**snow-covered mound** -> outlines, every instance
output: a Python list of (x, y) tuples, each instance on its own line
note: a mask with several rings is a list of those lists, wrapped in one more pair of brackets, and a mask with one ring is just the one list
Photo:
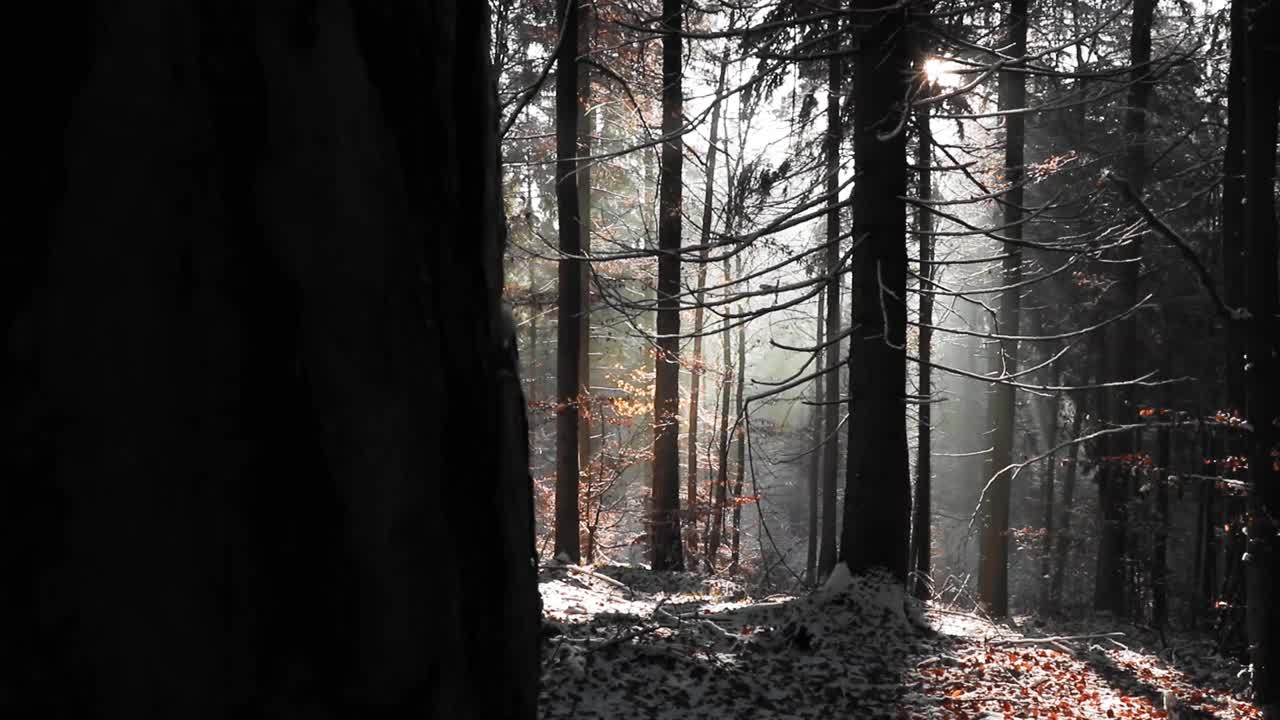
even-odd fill
[(741, 587), (689, 573), (655, 573), (636, 567), (586, 567), (563, 565), (543, 570), (541, 585), (544, 607), (541, 716), (545, 718), (1034, 718), (1167, 718), (1166, 703), (1180, 717), (1259, 717), (1237, 693), (1225, 686), (1214, 692), (1153, 653), (1118, 643), (1117, 634), (1025, 638), (1013, 628), (948, 608), (923, 608), (904, 595), (901, 586), (885, 575), (852, 576), (841, 565), (823, 587), (809, 595), (751, 598)]
[[(605, 568), (595, 573), (626, 584), (625, 590), (577, 572), (543, 581), (543, 596), (551, 639), (544, 652), (543, 717), (656, 718), (732, 717), (777, 718), (832, 717), (831, 710), (840, 708), (843, 717), (872, 717), (862, 712), (884, 708), (902, 695), (901, 679), (923, 636), (906, 621), (901, 588), (885, 575), (838, 579), (821, 591), (805, 597), (772, 596), (766, 601), (754, 601), (736, 587), (718, 587), (687, 572), (664, 576), (646, 571)], [(558, 616), (554, 609), (568, 606), (597, 610), (590, 620)]]

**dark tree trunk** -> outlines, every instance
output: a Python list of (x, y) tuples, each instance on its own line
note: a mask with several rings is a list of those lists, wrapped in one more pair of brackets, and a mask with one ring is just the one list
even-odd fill
[[(915, 210), (916, 228), (919, 235), (920, 269), (920, 289), (918, 301), (919, 322), (918, 405), (918, 442), (912, 525), (915, 581), (913, 585), (914, 595), (925, 600), (930, 596), (932, 539), (931, 530), (931, 417), (931, 363), (933, 295), (929, 284), (933, 277), (932, 253), (933, 249), (933, 218), (928, 209), (922, 204)], [(925, 107), (916, 110), (918, 137), (916, 160), (918, 176), (918, 198), (923, 202), (932, 198), (932, 139), (929, 109)]]
[(849, 355), (851, 403), (845, 506), (840, 558), (855, 575), (880, 567), (905, 584), (907, 578), (911, 495), (907, 451), (905, 406), (906, 264), (905, 211), (901, 198), (906, 195), (905, 137), (899, 126), (902, 98), (906, 97), (911, 68), (907, 52), (903, 12), (885, 9), (877, 0), (855, 0), (859, 20), (870, 26), (861, 33), (854, 59), (854, 159), (860, 179), (855, 186), (853, 209), (853, 234), (859, 244), (855, 257), (851, 346)]
[(511, 323), (501, 309), (503, 227), (497, 152), (496, 99), (488, 82), (487, 5), (441, 1), (416, 5), (216, 2), (100, 3), (95, 14), (53, 13), (25, 30), (34, 69), (44, 75), (20, 104), (34, 121), (17, 172), (36, 179), (34, 201), (17, 210), (33, 252), (9, 272), (33, 278), (5, 310), (6, 354), (23, 374), (5, 377), (4, 427), (22, 431), (4, 445), (0, 551), (6, 580), (0, 610), (7, 673), (0, 685), (4, 706), (32, 717), (152, 718), (311, 717), (535, 717), (539, 624), (526, 439)]
[[(995, 383), (990, 396), (990, 418), (993, 429), (993, 448), (985, 475), (990, 484), (984, 496), (980, 553), (978, 599), (994, 618), (1008, 615), (1008, 541), (1011, 474), (1008, 469), (1012, 462), (1016, 408), (1016, 388), (1006, 383)], [(1001, 293), (996, 331), (1002, 335), (1017, 336), (1019, 331), (1021, 264), (1021, 248), (1024, 196), (1025, 116), (1018, 111), (1005, 117), (1005, 180), (1010, 186), (1003, 198), (1004, 236), (1011, 240), (1003, 247), (1006, 255), (1002, 263), (1002, 284), (1007, 288)], [(999, 106), (1002, 110), (1020, 110), (1026, 106), (1025, 75), (1017, 64), (1000, 73)], [(1008, 18), (1008, 51), (1012, 57), (1022, 57), (1026, 52), (1028, 0), (1011, 0)], [(1016, 373), (1018, 365), (1018, 342), (1006, 339), (999, 342), (993, 373), (998, 376)]]
[[(1207, 482), (1207, 496), (1206, 511), (1209, 524), (1207, 531), (1207, 552), (1204, 581), (1208, 608), (1215, 610), (1212, 614), (1215, 620), (1223, 614), (1217, 611), (1217, 602), (1221, 597), (1222, 587), (1225, 583), (1229, 563), (1224, 561), (1229, 552), (1231, 541), (1227, 533), (1219, 534), (1217, 528), (1230, 523), (1232, 503), (1230, 496), (1219, 499), (1215, 482)], [(1223, 477), (1228, 475), (1224, 444), (1218, 435), (1211, 429), (1209, 435), (1209, 452), (1206, 456), (1216, 461), (1210, 466), (1212, 476)], [(1223, 576), (1225, 582), (1219, 583), (1219, 576)]]
[[(840, 147), (843, 135), (840, 114), (840, 98), (844, 85), (844, 57), (838, 56), (828, 60), (827, 134), (825, 139), (826, 191), (830, 208), (826, 218), (826, 236), (825, 271), (828, 275), (826, 289), (826, 338), (836, 339), (841, 333), (840, 275), (837, 271), (840, 260), (840, 215), (838, 206)], [(822, 451), (822, 519), (819, 556), (818, 579), (826, 579), (837, 561), (837, 473), (840, 445), (835, 432), (839, 419), (839, 401), (840, 395), (839, 370), (832, 370), (840, 365), (840, 343), (834, 340), (825, 350), (825, 368), (831, 370), (832, 380), (824, 383), (825, 398), (823, 407), (825, 436)], [(832, 33), (839, 32), (839, 19), (832, 21)]]
[(660, 185), (659, 247), (656, 326), (657, 342), (654, 421), (654, 454), (652, 531), (653, 535), (653, 569), (658, 570), (683, 570), (683, 558), (679, 506), (678, 408), (680, 317), (679, 313), (682, 179), (683, 143), (680, 132), (683, 125), (682, 62), (683, 0), (663, 0), (663, 90), (662, 97), (664, 142), (662, 147)]
[(1154, 478), (1156, 483), (1154, 500), (1156, 508), (1155, 528), (1152, 564), (1152, 625), (1161, 631), (1166, 627), (1168, 618), (1167, 555), (1167, 542), (1169, 526), (1169, 510), (1168, 479), (1171, 473), (1172, 449), (1171, 428), (1162, 426), (1158, 431), (1158, 450), (1157, 471)]
[(557, 26), (564, 30), (556, 62), (556, 188), (560, 258), (558, 268), (556, 440), (555, 557), (565, 557), (573, 563), (580, 563), (579, 456), (579, 371), (581, 334), (582, 284), (581, 237), (577, 168), (579, 103), (577, 74), (579, 7), (576, 1), (557, 4)]
[[(1247, 262), (1244, 243), (1245, 190), (1244, 173), (1244, 146), (1246, 93), (1243, 55), (1246, 38), (1245, 2), (1233, 0), (1230, 6), (1230, 43), (1231, 55), (1227, 83), (1227, 129), (1223, 160), (1221, 239), (1221, 251), (1223, 267), (1223, 297), (1228, 306), (1234, 308), (1244, 307), (1246, 300), (1246, 274)], [(1242, 323), (1230, 322), (1226, 328), (1226, 357), (1224, 361), (1227, 393), (1227, 409), (1243, 413), (1245, 386), (1244, 372), (1245, 328)]]
[(1277, 102), (1280, 98), (1274, 75), (1280, 56), (1280, 5), (1262, 0), (1245, 0), (1249, 22), (1245, 40), (1244, 79), (1248, 97), (1245, 113), (1245, 256), (1247, 260), (1248, 311), (1246, 348), (1249, 361), (1245, 373), (1246, 416), (1252, 428), (1249, 447), (1249, 478), (1251, 490), (1248, 525), (1248, 633), (1252, 654), (1255, 700), (1269, 719), (1280, 715), (1280, 615), (1274, 589), (1280, 575), (1280, 550), (1277, 546), (1277, 516), (1280, 512), (1280, 321), (1276, 320), (1280, 305), (1277, 296), (1278, 253), (1275, 196), (1277, 124)]
[[(1195, 617), (1198, 618), (1212, 607), (1215, 595), (1218, 549), (1216, 540), (1215, 485), (1214, 481), (1203, 481), (1200, 486), (1200, 497), (1198, 522), (1197, 571), (1194, 581), (1196, 590), (1194, 599)], [(1202, 453), (1204, 458), (1214, 458), (1212, 433), (1208, 432), (1204, 437)]]
[[(1094, 604), (1096, 610), (1107, 610), (1120, 617), (1127, 613), (1125, 573), (1126, 557), (1126, 523), (1125, 512), (1133, 464), (1124, 460), (1135, 452), (1135, 434), (1126, 432), (1109, 436), (1107, 453), (1112, 459), (1103, 463), (1100, 473), (1100, 497), (1103, 526), (1100, 542)], [(1126, 146), (1125, 178), (1136, 196), (1141, 197), (1145, 181), (1146, 115), (1154, 82), (1151, 70), (1151, 29), (1156, 0), (1135, 0), (1130, 41), (1131, 84), (1124, 121)], [(1136, 376), (1141, 345), (1136, 317), (1131, 315), (1115, 324), (1110, 345), (1114, 380), (1128, 380)], [(1117, 310), (1127, 309), (1138, 302), (1139, 268), (1142, 255), (1141, 236), (1134, 238), (1122, 251)], [(1110, 420), (1119, 424), (1136, 420), (1136, 395), (1132, 386), (1126, 386), (1110, 393)]]

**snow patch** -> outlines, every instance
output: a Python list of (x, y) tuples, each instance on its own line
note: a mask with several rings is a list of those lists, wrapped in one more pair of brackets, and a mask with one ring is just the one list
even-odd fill
[(865, 617), (883, 618), (896, 626), (905, 626), (909, 624), (906, 612), (906, 596), (904, 586), (888, 573), (877, 569), (853, 577), (846, 563), (841, 562), (836, 564), (821, 591), (825, 599), (833, 599), (840, 596), (847, 596), (854, 605), (866, 613)]

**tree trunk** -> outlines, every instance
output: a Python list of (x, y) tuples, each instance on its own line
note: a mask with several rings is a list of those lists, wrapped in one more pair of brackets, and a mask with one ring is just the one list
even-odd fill
[[(824, 439), (826, 434), (824, 427), (824, 405), (814, 405), (811, 412), (811, 429), (814, 445), (810, 460), (810, 469), (808, 481), (808, 540), (805, 579), (806, 583), (813, 584), (817, 582), (817, 565), (819, 518), (818, 511), (819, 486)], [(825, 293), (818, 293), (818, 300), (815, 333), (817, 350), (815, 354), (816, 371), (818, 375), (814, 383), (814, 402), (821, 402), (824, 398), (824, 359), (825, 352), (821, 349), (824, 342), (823, 322), (824, 318)]]
[(663, 0), (663, 89), (662, 98), (664, 139), (661, 158), (658, 280), (657, 285), (654, 434), (653, 513), (651, 522), (653, 535), (653, 570), (682, 570), (684, 563), (680, 525), (678, 430), (680, 256), (682, 221), (682, 187), (683, 143), (680, 133), (683, 125), (682, 64), (683, 0)]
[(1248, 311), (1246, 348), (1249, 361), (1245, 371), (1246, 416), (1252, 427), (1249, 448), (1250, 501), (1248, 527), (1248, 622), (1255, 700), (1267, 718), (1280, 716), (1280, 627), (1274, 587), (1280, 574), (1280, 548), (1276, 548), (1277, 526), (1275, 518), (1280, 511), (1280, 321), (1276, 320), (1280, 305), (1277, 296), (1278, 253), (1275, 196), (1277, 123), (1277, 102), (1280, 98), (1273, 75), (1280, 56), (1280, 8), (1273, 2), (1247, 0), (1248, 28), (1245, 41), (1244, 76), (1247, 98), (1245, 113), (1245, 256), (1247, 260)]
[[(993, 429), (993, 447), (986, 473), (988, 482), (994, 477), (984, 497), (980, 551), (978, 598), (992, 616), (999, 618), (1008, 615), (1008, 538), (1011, 483), (1008, 468), (1012, 462), (1016, 408), (1016, 388), (1006, 383), (996, 383), (991, 393), (990, 418)], [(1010, 185), (1003, 199), (1004, 235), (1011, 240), (1003, 247), (1006, 255), (1002, 263), (1002, 283), (1005, 288), (1000, 297), (997, 333), (1015, 337), (1019, 331), (1021, 264), (1021, 248), (1024, 196), (1025, 115), (1015, 112), (1005, 117), (1005, 180)], [(1025, 75), (1018, 63), (1000, 73), (999, 106), (1002, 110), (1017, 110), (1026, 107)], [(1016, 58), (1026, 54), (1028, 0), (1010, 0), (1008, 53)], [(997, 376), (1013, 374), (1018, 368), (1018, 344), (1016, 340), (1000, 340), (994, 372)]]
[[(846, 493), (840, 558), (854, 574), (882, 567), (904, 584), (907, 579), (911, 494), (907, 452), (905, 404), (906, 268), (905, 210), (901, 198), (906, 195), (905, 133), (892, 131), (898, 124), (902, 98), (906, 98), (911, 68), (906, 47), (904, 15), (897, 9), (886, 10), (878, 0), (855, 0), (860, 22), (870, 25), (862, 32), (854, 58), (854, 159), (860, 179), (855, 186), (853, 209), (853, 234), (859, 244), (855, 257), (851, 346), (849, 357), (852, 422), (849, 431)], [(887, 140), (876, 136), (888, 132)]]
[[(734, 500), (733, 509), (733, 525), (730, 572), (735, 575), (739, 572), (740, 551), (741, 499), (744, 486), (744, 477), (746, 464), (745, 449), (745, 425), (739, 425), (737, 430), (736, 471), (733, 493)], [(738, 338), (736, 405), (736, 418), (743, 418), (744, 424), (745, 389), (746, 321), (739, 325)], [(736, 275), (740, 278), (744, 276), (742, 259), (739, 255), (736, 265)], [(739, 309), (745, 310), (745, 304), (739, 303)]]
[[(931, 430), (931, 361), (933, 297), (929, 283), (933, 278), (933, 228), (932, 215), (926, 207), (920, 205), (915, 213), (920, 255), (918, 311), (920, 324), (918, 339), (920, 361), (918, 365), (918, 439), (912, 545), (914, 556), (914, 594), (921, 599), (929, 599), (931, 584)], [(918, 198), (923, 202), (932, 198), (932, 139), (929, 109), (924, 107), (916, 110), (918, 137), (916, 160), (918, 176)]]
[[(1054, 564), (1050, 594), (1050, 612), (1057, 612), (1061, 611), (1065, 572), (1072, 538), (1071, 533), (1071, 522), (1074, 496), (1079, 470), (1080, 446), (1078, 442), (1073, 442), (1067, 453), (1066, 474), (1064, 478), (1062, 506), (1057, 533), (1057, 540), (1054, 550)], [(1076, 402), (1070, 436), (1073, 441), (1077, 440), (1081, 435), (1083, 420), (1087, 413), (1086, 404), (1087, 395), (1081, 394)]]
[(31, 279), (5, 286), (5, 401), (0, 466), (0, 563), (6, 574), (0, 612), (6, 669), (1, 702), (32, 717), (210, 719), (237, 716), (536, 717), (539, 622), (525, 423), (510, 320), (501, 309), (503, 241), (495, 99), (488, 75), (488, 5), (445, 1), (412, 5), (205, 2), (99, 4), (94, 14), (49, 10), (22, 35), (36, 77), (16, 106), (29, 131), (15, 154), (32, 198), (13, 211), (30, 252), (3, 272)]
[[(1045, 399), (1044, 413), (1048, 418), (1042, 417), (1045, 452), (1050, 452), (1046, 461), (1045, 476), (1042, 491), (1043, 526), (1045, 539), (1041, 561), (1041, 572), (1039, 606), (1042, 615), (1049, 615), (1053, 610), (1053, 606), (1051, 589), (1053, 545), (1056, 529), (1055, 491), (1057, 467), (1057, 453), (1051, 451), (1057, 444), (1059, 426), (1058, 419), (1060, 411), (1060, 395)], [(1058, 385), (1064, 385), (1061, 370), (1057, 374)], [(1037, 334), (1042, 334), (1043, 321), (1037, 323)], [(1051, 376), (1051, 368), (1046, 368), (1045, 376)], [(1043, 353), (1047, 356), (1052, 355), (1052, 348)]]
[[(1107, 454), (1114, 460), (1104, 462), (1100, 473), (1103, 528), (1099, 549), (1098, 565), (1099, 571), (1095, 588), (1095, 609), (1110, 611), (1118, 617), (1124, 616), (1127, 610), (1125, 574), (1126, 522), (1125, 514), (1132, 464), (1121, 460), (1135, 453), (1135, 439), (1132, 433), (1119, 433), (1109, 437)], [(1151, 71), (1151, 28), (1156, 0), (1135, 0), (1130, 42), (1131, 84), (1124, 123), (1126, 141), (1125, 178), (1136, 196), (1141, 197), (1145, 181), (1146, 114), (1154, 81)], [(1137, 360), (1141, 349), (1136, 318), (1132, 315), (1114, 324), (1112, 338), (1113, 380), (1132, 379), (1137, 373)], [(1142, 255), (1142, 243), (1140, 234), (1123, 249), (1117, 309), (1127, 309), (1137, 303), (1139, 291), (1139, 266)], [(1123, 423), (1135, 420), (1135, 392), (1131, 385), (1109, 393), (1111, 404), (1109, 415), (1112, 422)]]
[[(589, 159), (592, 151), (593, 122), (589, 110), (592, 91), (590, 65), (583, 60), (591, 54), (591, 41), (594, 31), (591, 3), (584, 0), (580, 4), (578, 29), (580, 37), (579, 52), (581, 57), (576, 64), (578, 95), (576, 104), (578, 141), (577, 146), (578, 161), (577, 184), (580, 236), (580, 253), (585, 256), (591, 252), (592, 173)], [(577, 449), (580, 478), (590, 486), (593, 482), (591, 434), (590, 352), (591, 348), (590, 309), (591, 268), (589, 262), (583, 260), (580, 264), (580, 295), (578, 319), (579, 334), (578, 355), (578, 408)], [(590, 517), (591, 507), (581, 509), (584, 516)], [(587, 550), (589, 559), (594, 559), (594, 547)], [(589, 539), (594, 543), (594, 533), (589, 533)]]
[(528, 397), (529, 402), (536, 405), (541, 399), (541, 374), (535, 369), (540, 367), (539, 338), (539, 327), (538, 323), (543, 307), (537, 298), (535, 273), (532, 260), (529, 264), (529, 285), (533, 292), (533, 299), (531, 303), (531, 312), (529, 320), (529, 355), (528, 366), (533, 369), (532, 376), (528, 383), (529, 388)]
[(579, 455), (579, 371), (581, 334), (582, 286), (581, 239), (578, 181), (578, 73), (579, 3), (575, 1), (557, 4), (557, 26), (564, 29), (556, 61), (556, 188), (560, 258), (558, 264), (556, 445), (555, 555), (576, 563), (580, 562)]
[(1155, 494), (1156, 513), (1152, 573), (1152, 624), (1158, 629), (1162, 630), (1166, 627), (1168, 617), (1167, 606), (1167, 543), (1169, 524), (1169, 512), (1168, 479), (1171, 475), (1172, 447), (1171, 428), (1162, 426), (1158, 431), (1158, 453)]
[[(1217, 602), (1221, 597), (1222, 587), (1227, 584), (1225, 579), (1229, 575), (1227, 557), (1230, 553), (1231, 540), (1226, 533), (1220, 535), (1217, 529), (1233, 520), (1231, 509), (1233, 504), (1230, 497), (1224, 497), (1219, 501), (1216, 483), (1207, 483), (1208, 487), (1207, 495), (1209, 500), (1206, 508), (1210, 524), (1208, 534), (1209, 554), (1206, 565), (1205, 588), (1209, 601), (1208, 606), (1216, 611), (1212, 614), (1216, 617), (1222, 615), (1217, 611)], [(1228, 472), (1225, 457), (1226, 450), (1220, 436), (1211, 429), (1209, 435), (1210, 452), (1207, 457), (1214, 458), (1215, 462), (1211, 466), (1213, 476), (1225, 477)], [(1224, 578), (1220, 584), (1219, 575)]]
[[(689, 408), (689, 422), (687, 456), (687, 513), (689, 521), (688, 536), (686, 541), (689, 558), (688, 566), (695, 566), (693, 559), (698, 547), (696, 531), (698, 515), (697, 488), (698, 460), (697, 454), (698, 448), (697, 437), (700, 406), (700, 391), (701, 379), (704, 373), (704, 362), (702, 357), (704, 304), (708, 257), (713, 220), (714, 180), (717, 161), (721, 104), (717, 99), (712, 105), (706, 168), (700, 243), (702, 247), (699, 260), (695, 298)], [(716, 93), (718, 97), (723, 93), (728, 64), (727, 59), (721, 59)]]
[[(1227, 83), (1227, 132), (1223, 157), (1221, 250), (1223, 270), (1223, 297), (1229, 307), (1238, 308), (1246, 304), (1246, 269), (1248, 265), (1244, 242), (1244, 217), (1248, 209), (1245, 205), (1244, 157), (1245, 107), (1248, 101), (1245, 84), (1243, 55), (1246, 39), (1245, 1), (1233, 0), (1230, 6), (1230, 43), (1231, 55)], [(1246, 337), (1245, 328), (1242, 323), (1228, 322), (1226, 329), (1226, 357), (1224, 361), (1227, 393), (1227, 409), (1243, 413), (1245, 402), (1244, 356)]]
[[(828, 276), (826, 288), (826, 338), (836, 339), (841, 333), (840, 276), (837, 272), (840, 261), (840, 215), (838, 206), (840, 147), (843, 135), (840, 108), (840, 96), (844, 88), (844, 58), (838, 55), (828, 60), (827, 134), (825, 140), (826, 190), (830, 207), (826, 220), (826, 236), (825, 271)], [(822, 450), (822, 515), (818, 575), (819, 581), (828, 577), (837, 560), (837, 472), (840, 447), (834, 431), (839, 422), (840, 394), (839, 371), (833, 369), (840, 365), (840, 342), (834, 341), (825, 349), (825, 368), (833, 373), (833, 381), (822, 383), (825, 394), (823, 409), (825, 433)], [(832, 21), (832, 33), (839, 32), (839, 18)], [(843, 0), (837, 4), (843, 6)]]
[(1210, 493), (1206, 492), (1207, 482), (1201, 482), (1197, 490), (1197, 508), (1195, 543), (1195, 562), (1190, 582), (1192, 589), (1189, 618), (1189, 626), (1193, 629), (1198, 629), (1203, 612), (1209, 607), (1210, 599), (1209, 585), (1204, 581), (1206, 565), (1211, 548), (1208, 538), (1212, 532), (1212, 527), (1208, 524), (1209, 508), (1211, 501)]
[[(722, 347), (721, 400), (719, 446), (717, 475), (713, 488), (713, 514), (707, 554), (707, 570), (714, 573), (715, 567), (715, 560), (722, 541), (727, 499), (729, 459), (729, 438), (728, 434), (732, 388), (733, 370), (731, 362), (731, 339), (728, 314), (722, 319)], [(729, 258), (723, 260), (724, 274), (724, 282), (727, 287), (730, 280), (729, 267)], [(726, 287), (725, 294), (729, 294), (730, 290)]]

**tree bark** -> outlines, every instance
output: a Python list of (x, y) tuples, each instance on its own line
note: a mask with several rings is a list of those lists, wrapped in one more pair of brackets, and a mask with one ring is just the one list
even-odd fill
[(444, 2), (403, 5), (326, 3), (175, 2), (98, 4), (95, 14), (52, 10), (23, 29), (37, 77), (16, 107), (32, 121), (15, 172), (34, 179), (32, 202), (14, 210), (32, 251), (13, 272), (33, 278), (5, 308), (6, 355), (23, 374), (3, 377), (5, 443), (0, 460), (0, 560), (6, 579), (0, 607), (6, 677), (0, 683), (4, 705), (34, 717), (213, 719), (238, 716), (536, 717), (539, 623), (525, 422), (510, 319), (501, 309), (503, 229), (494, 87), (474, 80), (489, 73), (487, 4)]
[(565, 557), (572, 563), (580, 563), (579, 454), (579, 425), (580, 359), (582, 297), (581, 228), (578, 182), (578, 121), (579, 115), (578, 78), (579, 3), (574, 1), (557, 4), (557, 24), (563, 34), (556, 58), (556, 188), (560, 258), (558, 262), (556, 451), (555, 557)]
[(683, 0), (663, 0), (663, 88), (662, 99), (663, 117), (662, 130), (664, 139), (661, 158), (658, 280), (657, 289), (654, 432), (653, 513), (651, 522), (653, 537), (653, 570), (682, 570), (684, 565), (680, 527), (678, 435), (679, 333), (680, 256), (682, 221), (682, 187), (683, 143), (680, 132), (683, 125), (682, 64), (682, 38)]
[(854, 59), (854, 160), (859, 179), (854, 188), (853, 227), (856, 242), (851, 343), (849, 357), (852, 422), (849, 429), (846, 496), (840, 558), (854, 575), (880, 567), (905, 585), (907, 579), (911, 494), (907, 452), (905, 404), (906, 278), (905, 210), (902, 199), (906, 194), (906, 140), (899, 126), (902, 98), (906, 97), (911, 69), (906, 44), (903, 12), (896, 9), (886, 10), (878, 0), (854, 0), (860, 21), (869, 25), (860, 36)]
[[(984, 497), (980, 554), (978, 600), (994, 618), (1008, 615), (1008, 540), (1011, 481), (1008, 469), (1012, 462), (1016, 408), (1016, 388), (1006, 383), (995, 383), (990, 396), (990, 418), (993, 429), (993, 447), (986, 473), (988, 481), (995, 476)], [(1003, 249), (1006, 255), (1002, 263), (1002, 284), (1006, 289), (1001, 292), (996, 331), (1007, 336), (1017, 336), (1019, 329), (1021, 279), (1024, 191), (1025, 115), (1015, 112), (1005, 117), (1005, 180), (1010, 185), (1003, 198), (1004, 235), (1010, 239)], [(1025, 76), (1018, 63), (1000, 73), (999, 106), (1002, 110), (1018, 110), (1026, 106)], [(1026, 54), (1028, 0), (1010, 0), (1008, 52), (1015, 58)], [(1016, 373), (1018, 365), (1018, 344), (1017, 340), (999, 340), (999, 347), (993, 372), (998, 376)]]

